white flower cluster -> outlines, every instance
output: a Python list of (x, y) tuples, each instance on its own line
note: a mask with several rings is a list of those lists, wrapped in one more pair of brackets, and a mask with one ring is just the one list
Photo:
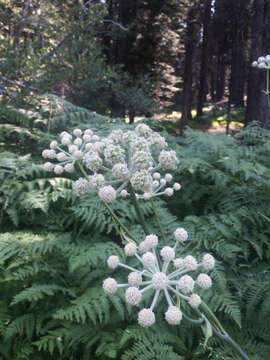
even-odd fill
[(174, 298), (176, 295), (183, 299), (193, 308), (198, 308), (201, 303), (201, 298), (194, 290), (195, 286), (202, 289), (209, 289), (212, 285), (211, 277), (205, 273), (198, 273), (195, 280), (188, 274), (193, 271), (197, 271), (200, 267), (206, 271), (214, 269), (215, 261), (212, 255), (208, 254), (204, 255), (202, 260), (199, 264), (193, 256), (189, 255), (183, 258), (175, 258), (176, 249), (179, 244), (184, 244), (188, 237), (186, 230), (182, 228), (177, 228), (174, 233), (174, 238), (176, 242), (174, 247), (164, 246), (160, 252), (160, 257), (157, 256), (158, 237), (153, 234), (147, 235), (145, 239), (138, 246), (132, 242), (127, 243), (124, 250), (127, 257), (135, 256), (141, 265), (140, 270), (121, 263), (119, 257), (113, 255), (108, 258), (107, 263), (110, 269), (115, 269), (119, 266), (132, 271), (128, 274), (128, 282), (124, 284), (118, 284), (115, 279), (111, 278), (104, 280), (103, 285), (104, 291), (108, 294), (112, 294), (116, 292), (118, 288), (126, 288), (125, 295), (126, 302), (133, 306), (139, 305), (144, 293), (150, 291), (154, 292), (151, 307), (140, 310), (138, 316), (138, 322), (141, 326), (146, 327), (152, 326), (155, 322), (155, 315), (153, 311), (159, 299), (160, 294), (163, 293), (168, 304), (168, 309), (164, 315), (167, 322), (172, 325), (178, 325), (181, 321), (183, 315), (182, 311), (179, 307), (174, 305)]
[[(49, 160), (57, 161), (57, 164), (50, 161), (46, 162), (43, 166), (46, 171), (61, 174), (65, 171), (70, 173), (74, 171), (74, 167), (77, 161), (87, 177), (83, 181), (82, 177), (74, 183), (74, 192), (79, 196), (84, 196), (91, 192), (96, 192), (102, 201), (110, 203), (118, 196), (126, 197), (130, 195), (128, 192), (128, 185), (130, 184), (136, 192), (137, 198), (147, 200), (155, 196), (163, 195), (172, 196), (174, 192), (180, 190), (181, 186), (179, 183), (173, 183), (173, 177), (168, 171), (177, 169), (179, 161), (174, 150), (164, 150), (167, 146), (166, 139), (159, 134), (155, 132), (147, 125), (142, 123), (137, 126), (134, 131), (113, 130), (107, 138), (101, 138), (93, 133), (89, 128), (82, 132), (80, 129), (75, 129), (72, 134), (65, 132), (60, 133), (60, 141), (51, 141), (50, 148), (42, 151), (42, 156)], [(159, 171), (166, 171), (165, 175), (162, 177)]]
[(256, 67), (260, 69), (270, 69), (270, 55), (266, 55), (265, 57), (262, 56), (257, 59), (257, 61), (253, 61), (252, 64), (253, 67)]

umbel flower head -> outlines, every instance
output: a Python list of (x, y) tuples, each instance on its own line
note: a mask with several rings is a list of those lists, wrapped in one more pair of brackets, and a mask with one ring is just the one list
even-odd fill
[[(155, 196), (164, 195), (171, 196), (182, 187), (179, 183), (173, 183), (173, 177), (168, 171), (177, 169), (179, 162), (175, 151), (167, 149), (167, 144), (165, 138), (151, 129), (148, 125), (142, 123), (137, 126), (134, 131), (113, 130), (107, 138), (102, 138), (95, 134), (89, 129), (83, 130), (75, 129), (72, 134), (64, 131), (60, 135), (60, 140), (51, 142), (50, 149), (43, 150), (42, 156), (49, 160), (42, 166), (45, 170), (59, 175), (64, 172), (73, 173), (78, 166), (83, 172), (84, 178), (80, 178), (74, 182), (73, 189), (77, 196), (86, 196), (91, 192), (97, 193), (101, 200), (108, 203), (113, 201), (119, 196), (126, 197), (130, 195), (128, 191), (129, 184), (135, 190), (137, 199), (148, 200)], [(160, 171), (166, 172), (162, 177)]]
[(153, 294), (151, 305), (147, 308), (141, 309), (138, 314), (138, 322), (141, 326), (146, 327), (152, 326), (155, 322), (155, 316), (154, 309), (157, 305), (160, 298), (163, 294), (167, 302), (168, 308), (164, 315), (165, 320), (171, 325), (179, 325), (183, 316), (182, 309), (175, 305), (175, 300), (177, 296), (184, 300), (191, 308), (198, 308), (202, 302), (201, 297), (193, 290), (200, 289), (209, 289), (212, 285), (212, 281), (209, 275), (203, 272), (196, 274), (194, 278), (190, 275), (201, 267), (206, 271), (214, 269), (215, 261), (212, 255), (206, 253), (203, 257), (202, 262), (198, 263), (196, 259), (190, 255), (183, 258), (175, 258), (176, 249), (178, 245), (183, 245), (189, 236), (184, 228), (179, 228), (174, 231), (175, 246), (173, 248), (169, 246), (164, 246), (160, 251), (160, 256), (157, 256), (158, 237), (154, 234), (147, 235), (145, 239), (138, 246), (132, 242), (127, 243), (124, 250), (127, 257), (135, 256), (139, 264), (138, 268), (134, 268), (120, 262), (119, 256), (112, 255), (108, 258), (107, 265), (114, 270), (119, 266), (131, 271), (128, 276), (128, 282), (123, 284), (119, 284), (111, 277), (103, 281), (103, 289), (108, 294), (112, 294), (116, 292), (118, 288), (126, 288), (125, 295), (125, 299), (127, 303), (133, 306), (139, 305), (145, 293), (151, 291)]
[(270, 55), (266, 55), (265, 57), (261, 56), (255, 61), (252, 62), (252, 66), (255, 67), (259, 68), (260, 69), (268, 69), (269, 71), (270, 67)]

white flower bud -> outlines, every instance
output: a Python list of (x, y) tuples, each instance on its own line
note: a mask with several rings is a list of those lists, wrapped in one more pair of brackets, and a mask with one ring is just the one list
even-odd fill
[(173, 195), (174, 191), (172, 188), (166, 188), (164, 192), (165, 194), (166, 195), (170, 197)]
[(156, 172), (153, 174), (153, 178), (157, 180), (159, 180), (161, 176), (160, 173)]
[(71, 143), (71, 138), (67, 136), (63, 136), (65, 137), (62, 137), (61, 142), (61, 144), (65, 146), (69, 146)]
[(89, 152), (90, 153), (95, 152), (94, 144), (88, 143), (86, 144), (85, 145), (85, 150)]
[(265, 63), (259, 63), (258, 66), (259, 69), (265, 69), (266, 67)]
[(257, 61), (259, 62), (257, 63), (261, 63), (265, 61), (265, 59), (262, 55), (262, 57), (259, 57)]
[(182, 268), (184, 268), (184, 259), (182, 258), (178, 258), (174, 260), (174, 265), (177, 269)]
[(194, 281), (189, 275), (185, 275), (181, 277), (178, 282), (178, 287), (182, 292), (186, 294), (192, 292), (194, 287)]
[(112, 294), (116, 292), (117, 290), (117, 283), (115, 279), (111, 278), (108, 278), (103, 281), (103, 286), (104, 292), (108, 294)]
[(74, 167), (73, 164), (69, 163), (64, 166), (64, 171), (69, 172), (67, 173), (72, 173), (74, 171)]
[(83, 134), (83, 139), (85, 143), (89, 143), (91, 140), (91, 136), (86, 134), (84, 136)]
[(133, 305), (133, 306), (138, 305), (142, 297), (142, 295), (140, 291), (137, 287), (128, 287), (125, 293), (125, 297), (128, 304)]
[(50, 150), (46, 149), (42, 151), (42, 157), (45, 158), (49, 158)]
[(74, 129), (73, 132), (74, 136), (79, 137), (82, 135), (82, 131), (79, 129)]
[(148, 200), (152, 198), (150, 197), (152, 197), (150, 193), (146, 192), (143, 194), (143, 199), (147, 201)]
[(156, 235), (152, 234), (148, 235), (147, 235), (144, 241), (146, 242), (149, 247), (150, 248), (148, 249), (153, 248), (157, 247), (158, 243), (158, 237)]
[(143, 327), (148, 327), (152, 326), (155, 322), (155, 316), (154, 312), (150, 309), (147, 309), (145, 308), (141, 310), (138, 315), (138, 323)]
[(118, 266), (120, 261), (118, 256), (112, 255), (108, 258), (107, 263), (108, 267), (112, 269), (116, 269)]
[(95, 142), (99, 141), (100, 137), (96, 135), (92, 135), (94, 136), (92, 138), (93, 142)]
[(181, 185), (178, 183), (174, 183), (173, 188), (176, 192), (177, 191), (181, 189)]
[(165, 318), (167, 322), (171, 325), (179, 325), (182, 319), (182, 313), (180, 309), (178, 307), (174, 306), (170, 306), (166, 312), (165, 314)]
[(154, 180), (152, 184), (154, 188), (157, 188), (159, 185), (159, 181), (158, 180)]
[(83, 159), (84, 154), (83, 153), (83, 152), (79, 150), (75, 150), (72, 155), (73, 155), (73, 157), (77, 160), (79, 160)]
[(196, 283), (203, 289), (209, 289), (212, 285), (212, 281), (211, 279), (207, 274), (201, 273), (197, 278)]
[(192, 271), (196, 270), (198, 266), (198, 264), (196, 260), (193, 256), (189, 255), (184, 258), (184, 265), (187, 270)]
[(139, 245), (139, 251), (144, 252), (145, 252), (149, 251), (150, 247), (149, 243), (148, 242), (144, 240), (145, 241), (142, 241)]
[(133, 243), (129, 242), (131, 243), (126, 244), (124, 249), (126, 256), (133, 256), (135, 255), (137, 250), (137, 246)]
[(257, 61), (253, 61), (252, 63), (252, 67), (257, 67), (258, 63)]
[(87, 129), (84, 131), (84, 135), (87, 135), (92, 136), (93, 135), (93, 131), (91, 129)]
[(177, 228), (174, 232), (174, 234), (175, 240), (181, 242), (179, 243), (184, 243), (188, 238), (188, 234), (186, 230), (183, 228)]
[(152, 284), (154, 289), (156, 290), (160, 290), (164, 289), (168, 286), (169, 280), (167, 276), (163, 273), (162, 272), (158, 272), (154, 274), (152, 278)]
[(54, 173), (58, 175), (62, 174), (64, 170), (62, 166), (60, 165), (55, 165), (54, 169)]
[(60, 133), (60, 138), (66, 137), (71, 138), (72, 138), (72, 135), (69, 133), (65, 131), (64, 131)]
[(75, 145), (79, 147), (82, 145), (82, 139), (81, 138), (77, 138), (73, 141), (74, 145)]
[(174, 259), (175, 255), (175, 252), (173, 248), (168, 246), (166, 246), (162, 248), (161, 253), (160, 251), (161, 256), (165, 262), (168, 262)]
[(98, 193), (100, 200), (106, 203), (110, 203), (116, 199), (116, 193), (115, 189), (112, 186), (108, 185), (110, 186), (105, 186), (100, 189)]
[(50, 144), (50, 149), (54, 149), (54, 151), (57, 147), (57, 141), (52, 141)]
[(173, 178), (174, 177), (170, 174), (168, 172), (165, 176), (165, 180), (168, 182), (171, 182)]
[(77, 147), (76, 145), (70, 145), (68, 149), (69, 153), (72, 154), (79, 149)]
[(189, 298), (189, 302), (188, 300), (189, 305), (193, 308), (197, 308), (199, 307), (201, 303), (201, 299), (199, 295), (195, 294), (192, 294)]
[(126, 164), (118, 163), (113, 166), (112, 171), (113, 176), (118, 179), (124, 179), (128, 178), (129, 174), (129, 172), (128, 168)]
[(203, 257), (203, 267), (207, 270), (212, 270), (214, 268), (215, 264), (215, 260), (213, 256), (209, 254), (205, 254)]
[(163, 177), (160, 181), (160, 185), (163, 186), (166, 184), (166, 181)]
[(65, 153), (61, 152), (56, 155), (56, 159), (60, 162), (65, 161), (67, 159), (67, 155)]
[(120, 194), (122, 198), (123, 196), (124, 198), (128, 196), (128, 192), (124, 189), (123, 189)]
[(142, 258), (142, 262), (145, 267), (151, 267), (155, 265), (156, 261), (156, 257), (150, 252), (145, 252), (147, 253), (143, 254)]
[(44, 162), (43, 168), (45, 171), (50, 172), (53, 170), (54, 166), (51, 162), (46, 162), (45, 164)]
[(142, 281), (142, 277), (140, 273), (136, 272), (131, 272), (128, 276), (128, 284), (131, 286), (135, 287), (139, 287), (141, 285)]
[(48, 156), (46, 156), (50, 159), (55, 159), (56, 158), (56, 154), (55, 150), (48, 150)]

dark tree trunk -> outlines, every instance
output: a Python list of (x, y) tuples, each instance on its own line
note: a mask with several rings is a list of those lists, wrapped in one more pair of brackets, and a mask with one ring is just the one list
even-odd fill
[(247, 8), (249, 4), (249, 0), (241, 0), (236, 2), (233, 0), (232, 2), (233, 26), (233, 30), (232, 34), (233, 40), (232, 47), (231, 66), (230, 87), (230, 91), (229, 100), (231, 104), (241, 107), (244, 106), (244, 89), (246, 77), (245, 68), (245, 53), (247, 33)]
[[(263, 128), (270, 129), (270, 109), (267, 102), (267, 97), (263, 91), (266, 89), (266, 70), (251, 67), (250, 69), (248, 87), (248, 92), (247, 107), (245, 121), (245, 125), (252, 121), (258, 120)], [(270, 53), (270, 35), (269, 31), (270, 25), (270, 5), (268, 0), (254, 0), (252, 24), (252, 44), (250, 56), (251, 62), (256, 60), (259, 57)]]
[(214, 99), (216, 102), (221, 101), (224, 96), (225, 88), (226, 67), (225, 65), (224, 56), (218, 56), (217, 67), (217, 73), (216, 82), (215, 95)]
[(192, 97), (192, 82), (193, 78), (192, 73), (193, 67), (192, 65), (195, 48), (195, 40), (197, 36), (198, 32), (198, 26), (197, 22), (198, 14), (198, 6), (196, 5), (190, 9), (188, 13), (187, 24), (186, 36), (185, 41), (185, 52), (184, 73), (183, 78), (184, 86), (183, 84), (182, 105), (182, 115), (180, 123), (180, 135), (183, 136), (184, 128), (187, 124), (190, 119), (192, 119), (191, 113)]
[(209, 55), (208, 52), (208, 41), (209, 25), (211, 18), (211, 6), (212, 0), (204, 0), (203, 17), (203, 38), (201, 58), (200, 79), (198, 96), (197, 107), (197, 116), (202, 116), (203, 112), (203, 104), (206, 100), (206, 84), (207, 70), (208, 66), (207, 64)]

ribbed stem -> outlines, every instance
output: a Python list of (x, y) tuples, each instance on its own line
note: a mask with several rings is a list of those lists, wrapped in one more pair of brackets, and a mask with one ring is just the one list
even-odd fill
[(136, 196), (136, 195), (130, 183), (128, 185), (128, 190), (130, 194), (131, 201), (135, 209), (135, 210), (138, 220), (142, 226), (144, 231), (146, 235), (150, 234), (146, 223), (142, 213), (141, 212)]

